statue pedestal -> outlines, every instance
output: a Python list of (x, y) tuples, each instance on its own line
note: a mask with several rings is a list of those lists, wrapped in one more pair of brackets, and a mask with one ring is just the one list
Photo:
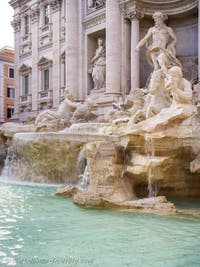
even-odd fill
[(90, 93), (89, 98), (93, 100), (96, 104), (96, 105), (94, 108), (95, 112), (98, 113), (98, 117), (102, 118), (102, 119), (113, 110), (113, 103), (115, 103), (119, 101), (121, 97), (121, 95), (119, 94), (108, 94), (106, 93), (104, 88), (98, 90), (94, 90), (94, 88)]

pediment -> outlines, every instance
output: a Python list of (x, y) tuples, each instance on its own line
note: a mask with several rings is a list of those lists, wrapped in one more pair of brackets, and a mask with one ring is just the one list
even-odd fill
[(52, 60), (48, 58), (44, 57), (41, 57), (38, 63), (39, 66), (46, 64), (51, 64), (52, 62)]
[(32, 69), (30, 65), (24, 64), (23, 63), (19, 69), (20, 72), (24, 72), (31, 71), (31, 69)]

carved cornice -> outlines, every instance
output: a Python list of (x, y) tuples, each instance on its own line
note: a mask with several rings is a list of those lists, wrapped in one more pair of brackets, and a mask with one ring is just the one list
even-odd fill
[(34, 7), (36, 8), (32, 8), (30, 12), (31, 22), (34, 23), (38, 21), (39, 19), (40, 11), (38, 7)]
[(14, 18), (12, 22), (11, 23), (12, 26), (14, 30), (14, 32), (19, 32), (21, 27), (21, 20), (18, 16), (18, 18)]
[(88, 19), (84, 21), (84, 25), (86, 29), (93, 27), (100, 24), (105, 23), (106, 19), (106, 14), (104, 13), (102, 14), (101, 14), (92, 18)]
[(19, 15), (20, 13), (20, 15), (24, 15), (26, 12), (26, 14), (29, 13), (30, 9), (30, 7), (28, 5), (24, 5), (20, 7)]
[(136, 4), (138, 9), (138, 10), (145, 14), (146, 15), (150, 15), (151, 17), (153, 13), (157, 10), (161, 11), (164, 14), (171, 15), (175, 15), (188, 12), (189, 11), (197, 7), (198, 6), (198, 2), (199, 0), (152, 0), (121, 0), (120, 3), (120, 9), (123, 10), (123, 9), (128, 13)]

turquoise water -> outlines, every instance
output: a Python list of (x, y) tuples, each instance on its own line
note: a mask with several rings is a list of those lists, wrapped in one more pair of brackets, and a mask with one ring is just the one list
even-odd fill
[(85, 209), (75, 206), (71, 201), (57, 197), (53, 195), (55, 188), (27, 186), (0, 183), (0, 266), (39, 267), (149, 267), (195, 267), (200, 266), (200, 220), (193, 217), (187, 218), (171, 216), (161, 216), (97, 209)]

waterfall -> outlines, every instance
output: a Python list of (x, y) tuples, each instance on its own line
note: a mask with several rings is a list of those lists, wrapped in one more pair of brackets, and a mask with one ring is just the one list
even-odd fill
[(84, 171), (84, 173), (79, 176), (80, 178), (79, 187), (82, 189), (86, 189), (88, 187), (90, 178), (89, 175), (88, 168), (87, 164)]
[(2, 168), (1, 176), (6, 177), (12, 177), (13, 175), (14, 166), (16, 165), (17, 157), (16, 159), (16, 154), (14, 152), (14, 148), (12, 144), (8, 149), (7, 151), (7, 155), (5, 160), (3, 170)]
[(155, 152), (154, 143), (152, 137), (148, 135), (145, 135), (145, 154), (148, 156), (150, 163), (148, 167), (147, 173), (148, 191), (148, 196), (149, 198), (154, 197), (156, 197), (157, 193), (157, 186), (154, 186), (152, 183), (153, 174), (154, 168), (153, 157), (155, 156)]
[(85, 155), (85, 147), (83, 147), (80, 151), (78, 155), (76, 168), (77, 170), (78, 175), (79, 179), (78, 187), (82, 189), (86, 189), (89, 183), (89, 174), (88, 170), (87, 161)]

